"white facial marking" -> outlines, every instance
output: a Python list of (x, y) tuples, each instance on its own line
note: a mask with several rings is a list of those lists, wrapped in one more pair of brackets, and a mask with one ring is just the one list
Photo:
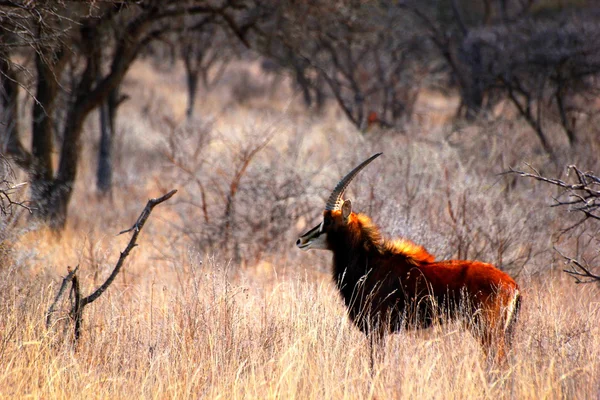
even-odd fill
[(314, 227), (314, 228), (307, 232), (298, 239), (296, 246), (303, 250), (316, 249), (328, 249), (326, 239), (327, 235), (324, 229), (324, 220), (318, 225)]
[(325, 234), (319, 234), (318, 236), (311, 239), (309, 243), (309, 247), (306, 249), (324, 249), (324, 250), (328, 249), (326, 239), (327, 235)]

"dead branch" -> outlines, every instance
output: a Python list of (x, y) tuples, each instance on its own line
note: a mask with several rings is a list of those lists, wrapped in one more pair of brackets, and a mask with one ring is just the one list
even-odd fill
[(75, 274), (73, 274), (72, 279), (72, 288), (71, 292), (73, 296), (73, 304), (72, 309), (70, 313), (71, 319), (74, 320), (74, 338), (76, 342), (81, 335), (82, 315), (83, 308), (81, 298), (81, 293), (78, 276)]
[(568, 269), (563, 269), (563, 271), (570, 275), (575, 279), (577, 284), (586, 283), (592, 283), (596, 282), (600, 283), (600, 275), (597, 275), (591, 272), (589, 268), (590, 268), (586, 261), (580, 262), (579, 260), (569, 257), (565, 255), (556, 248), (554, 249), (559, 255), (565, 259), (565, 264), (571, 267)]
[(62, 296), (69, 282), (71, 282), (73, 277), (76, 273), (79, 267), (79, 265), (73, 270), (69, 267), (67, 267), (68, 275), (64, 277), (58, 292), (53, 302), (50, 306), (46, 314), (46, 329), (50, 328), (51, 324), (51, 315), (55, 312), (55, 308), (58, 302)]
[(77, 274), (78, 266), (63, 279), (61, 286), (54, 301), (51, 305), (46, 315), (46, 326), (48, 329), (51, 325), (51, 315), (54, 313), (56, 305), (63, 294), (69, 282), (71, 282), (71, 291), (74, 298), (72, 307), (70, 313), (71, 318), (74, 320), (74, 339), (76, 343), (79, 338), (81, 333), (82, 317), (85, 306), (98, 299), (108, 288), (112, 283), (118, 274), (131, 250), (135, 247), (138, 236), (155, 206), (171, 198), (178, 190), (172, 190), (161, 197), (148, 200), (147, 204), (135, 223), (132, 227), (119, 233), (118, 235), (129, 232), (133, 232), (130, 240), (124, 251), (120, 255), (118, 262), (110, 275), (102, 285), (91, 294), (82, 298)]
[(554, 198), (555, 203), (554, 207), (566, 206), (569, 212), (579, 212), (584, 215), (583, 219), (579, 221), (575, 226), (579, 225), (588, 219), (600, 220), (600, 178), (595, 175), (591, 172), (585, 172), (579, 169), (574, 165), (568, 166), (567, 173), (574, 171), (575, 173), (576, 182), (571, 183), (558, 179), (544, 177), (536, 169), (528, 165), (532, 172), (526, 172), (510, 168), (508, 173), (513, 173), (521, 176), (535, 179), (562, 188), (564, 191)]
[[(545, 177), (541, 173), (531, 166), (527, 164), (528, 168), (533, 172), (527, 172), (511, 169), (506, 173), (511, 173), (530, 178), (556, 186), (564, 190), (558, 196), (552, 197), (555, 202), (554, 207), (567, 207), (569, 212), (578, 212), (584, 214), (583, 218), (570, 227), (562, 231), (564, 232), (580, 225), (588, 219), (600, 220), (600, 178), (595, 175), (591, 172), (585, 172), (573, 165), (568, 166), (567, 170), (567, 174), (574, 170), (575, 176), (575, 182), (571, 183), (558, 179)], [(563, 271), (574, 277), (577, 283), (583, 283), (600, 282), (600, 276), (591, 272), (589, 267), (585, 261), (581, 262), (579, 260), (566, 256), (557, 249), (553, 249), (565, 259), (565, 264), (571, 267)]]
[(178, 190), (173, 190), (159, 198), (150, 199), (135, 224), (127, 230), (121, 231), (118, 235), (133, 231), (133, 234), (128, 245), (121, 254), (117, 263), (113, 271), (101, 287), (100, 287), (93, 293), (82, 300), (82, 308), (88, 304), (96, 300), (111, 284), (120, 270), (126, 258), (130, 252), (136, 245), (137, 238), (143, 227), (149, 217), (151, 212), (155, 206), (171, 198)]
[(17, 192), (24, 188), (27, 184), (26, 182), (15, 184), (13, 183), (15, 176), (10, 164), (3, 154), (0, 154), (0, 216), (7, 216), (12, 214), (13, 210), (13, 206), (24, 208), (31, 213), (31, 209), (27, 205), (25, 201), (20, 201), (14, 199)]
[(28, 183), (24, 182), (17, 184), (8, 186), (0, 189), (0, 213), (4, 216), (8, 215), (12, 213), (13, 206), (17, 206), (22, 208), (26, 210), (31, 213), (32, 212), (31, 208), (27, 206), (26, 202), (22, 201), (15, 201), (12, 196), (19, 190), (24, 187)]

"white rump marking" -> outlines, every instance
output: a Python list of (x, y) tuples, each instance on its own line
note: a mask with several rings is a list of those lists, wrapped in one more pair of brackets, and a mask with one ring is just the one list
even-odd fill
[(515, 292), (513, 297), (506, 311), (507, 311), (507, 315), (504, 328), (504, 331), (507, 331), (514, 317), (516, 306), (517, 301), (520, 295), (518, 288)]

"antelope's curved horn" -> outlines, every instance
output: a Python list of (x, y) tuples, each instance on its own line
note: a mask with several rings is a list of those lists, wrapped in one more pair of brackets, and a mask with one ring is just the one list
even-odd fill
[(356, 175), (372, 161), (376, 158), (383, 154), (381, 152), (372, 156), (368, 159), (364, 161), (347, 174), (344, 178), (341, 179), (334, 189), (329, 197), (325, 207), (325, 210), (335, 211), (341, 209), (343, 201), (342, 197), (347, 187)]

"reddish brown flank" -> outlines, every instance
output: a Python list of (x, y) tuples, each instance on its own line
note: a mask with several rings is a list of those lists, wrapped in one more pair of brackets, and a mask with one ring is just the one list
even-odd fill
[(460, 318), (476, 337), (480, 340), (484, 350), (498, 360), (504, 360), (508, 349), (521, 302), (518, 286), (512, 278), (492, 265), (477, 261), (438, 261), (422, 247), (406, 239), (390, 240), (383, 238), (379, 230), (366, 215), (352, 212), (350, 200), (342, 200), (343, 191), (358, 172), (379, 155), (379, 153), (361, 164), (342, 179), (331, 195), (324, 211), (322, 223), (298, 238), (297, 245), (303, 249), (317, 248), (333, 251), (333, 277), (347, 307), (349, 316), (356, 326), (372, 339), (403, 328), (414, 329), (426, 328), (435, 323)]

